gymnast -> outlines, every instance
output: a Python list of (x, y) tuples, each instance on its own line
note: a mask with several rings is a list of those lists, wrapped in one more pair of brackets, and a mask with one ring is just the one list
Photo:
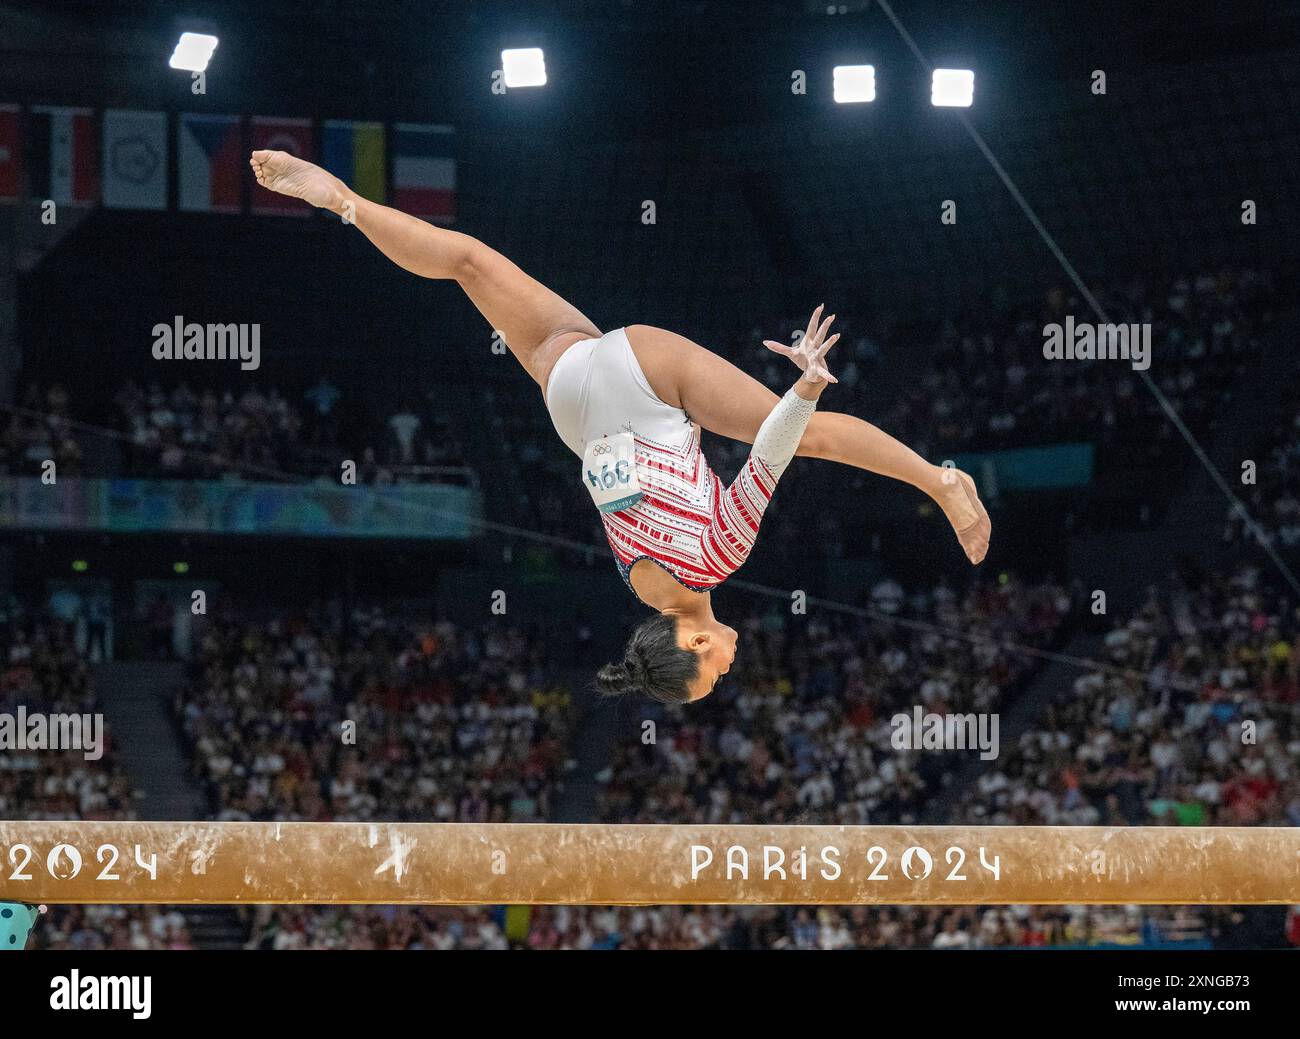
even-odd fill
[[(585, 315), (498, 253), (472, 237), (433, 225), (359, 196), (332, 174), (284, 152), (258, 149), (249, 159), (259, 185), (336, 213), (355, 225), (393, 262), (418, 276), (455, 280), (541, 389), (556, 432), (582, 462), (581, 477), (598, 509), (621, 576), (635, 596), (657, 613), (634, 630), (621, 662), (602, 667), (596, 682), (607, 695), (638, 691), (664, 703), (687, 703), (707, 696), (735, 659), (737, 632), (714, 618), (710, 592), (743, 565), (755, 541), (762, 514), (784, 469), (795, 455), (836, 461), (911, 484), (926, 493), (942, 509), (972, 565), (986, 555), (991, 526), (972, 479), (962, 471), (933, 465), (877, 427), (851, 415), (816, 411), (816, 401), (831, 381), (825, 357), (839, 335), (826, 336), (834, 315), (823, 320), (821, 305), (794, 346), (765, 340), (766, 347), (789, 358), (802, 372), (782, 399), (722, 358), (680, 335), (652, 326), (632, 325), (602, 333)], [(700, 429), (753, 446), (746, 464), (730, 487), (723, 487), (700, 454)]]

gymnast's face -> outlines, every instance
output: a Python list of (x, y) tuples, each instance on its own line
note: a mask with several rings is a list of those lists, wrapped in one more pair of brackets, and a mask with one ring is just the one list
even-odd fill
[(678, 620), (678, 646), (697, 655), (699, 673), (688, 687), (691, 702), (699, 700), (710, 694), (722, 675), (726, 674), (735, 658), (738, 633), (732, 628), (712, 618), (706, 622)]

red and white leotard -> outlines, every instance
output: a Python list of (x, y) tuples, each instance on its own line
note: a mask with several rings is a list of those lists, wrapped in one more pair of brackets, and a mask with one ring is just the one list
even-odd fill
[(626, 510), (601, 514), (605, 532), (624, 579), (628, 581), (631, 567), (638, 559), (649, 558), (664, 567), (683, 584), (701, 592), (722, 583), (744, 563), (757, 538), (760, 522), (777, 484), (778, 475), (766, 461), (751, 454), (735, 481), (725, 490), (701, 452), (699, 430), (692, 430), (690, 437), (676, 446), (636, 435), (637, 471), (644, 497)]
[(637, 473), (644, 496), (622, 511), (601, 513), (603, 525), (621, 575), (631, 589), (630, 570), (639, 559), (651, 559), (689, 589), (704, 592), (722, 583), (744, 563), (757, 538), (760, 523), (780, 476), (792, 457), (816, 405), (790, 392), (780, 400), (760, 429), (749, 458), (732, 484), (724, 488), (702, 455), (699, 430), (682, 411), (657, 397), (644, 375), (622, 328), (595, 339), (574, 344), (559, 358), (548, 380), (545, 400), (558, 434), (580, 458), (589, 441), (621, 432), (634, 433)]

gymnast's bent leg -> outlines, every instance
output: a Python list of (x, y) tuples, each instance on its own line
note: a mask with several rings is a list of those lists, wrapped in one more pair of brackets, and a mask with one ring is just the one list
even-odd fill
[[(679, 407), (704, 428), (719, 435), (752, 444), (762, 424), (778, 401), (775, 394), (736, 366), (689, 339), (663, 329), (642, 325), (627, 326), (628, 339), (654, 391), (668, 404)], [(926, 493), (941, 507), (972, 564), (980, 562), (986, 555), (991, 528), (987, 512), (979, 501), (973, 481), (967, 474), (931, 464), (903, 443), (866, 421), (843, 413), (817, 412), (808, 424), (796, 454), (839, 462), (908, 483)], [(810, 328), (814, 328), (821, 315), (819, 307)]]

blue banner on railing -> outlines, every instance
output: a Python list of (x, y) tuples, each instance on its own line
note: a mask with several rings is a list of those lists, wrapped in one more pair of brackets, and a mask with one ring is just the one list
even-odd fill
[(1087, 485), (1092, 479), (1094, 464), (1094, 446), (1090, 443), (1073, 443), (1052, 446), (957, 454), (953, 460), (956, 466), (976, 478), (982, 491), (987, 493), (994, 486), (998, 492), (1021, 490), (1069, 488)]
[(35, 477), (1, 477), (0, 482), (0, 529), (259, 535), (425, 539), (467, 539), (476, 533), (482, 514), (481, 494), (474, 488), (441, 484), (406, 484), (389, 486), (251, 483), (232, 481), (174, 481), (131, 479), (63, 478), (48, 486)]

